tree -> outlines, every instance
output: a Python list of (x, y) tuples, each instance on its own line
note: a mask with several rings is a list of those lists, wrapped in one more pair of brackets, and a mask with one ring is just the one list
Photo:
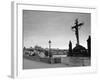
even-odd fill
[(88, 55), (90, 58), (91, 54), (91, 36), (89, 36), (88, 40), (87, 38), (87, 43), (88, 51)]
[(49, 53), (46, 49), (45, 52), (45, 56), (49, 56)]
[(71, 55), (72, 51), (72, 43), (73, 42), (69, 41), (69, 54), (67, 55)]

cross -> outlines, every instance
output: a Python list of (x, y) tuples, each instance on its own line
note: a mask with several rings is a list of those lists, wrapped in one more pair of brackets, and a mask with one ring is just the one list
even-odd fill
[(80, 26), (81, 26), (85, 23), (79, 23), (77, 18), (75, 21), (75, 26), (72, 26), (72, 30), (76, 31), (75, 32), (76, 37), (77, 41), (77, 45), (79, 45), (79, 32)]

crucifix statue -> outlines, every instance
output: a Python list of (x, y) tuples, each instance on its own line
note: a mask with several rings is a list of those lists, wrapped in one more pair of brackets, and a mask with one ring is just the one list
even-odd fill
[(75, 32), (76, 37), (77, 41), (77, 45), (79, 45), (79, 32), (80, 26), (81, 26), (85, 23), (80, 23), (79, 24), (78, 19), (75, 20), (75, 24), (76, 25), (72, 26), (72, 30), (76, 31)]

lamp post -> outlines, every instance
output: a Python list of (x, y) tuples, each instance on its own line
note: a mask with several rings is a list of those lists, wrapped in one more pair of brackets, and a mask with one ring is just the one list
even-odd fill
[(49, 40), (49, 51), (51, 48), (51, 40)]
[(49, 45), (49, 55), (50, 63), (52, 63), (51, 56), (52, 58), (51, 49), (51, 40), (48, 41)]
[(51, 40), (48, 41), (49, 45), (49, 57), (51, 57)]

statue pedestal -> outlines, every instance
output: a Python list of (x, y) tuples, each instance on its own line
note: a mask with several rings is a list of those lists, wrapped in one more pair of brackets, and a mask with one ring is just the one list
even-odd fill
[(84, 47), (80, 45), (76, 45), (73, 49), (72, 52), (72, 56), (73, 56), (86, 57), (87, 55), (87, 49)]

